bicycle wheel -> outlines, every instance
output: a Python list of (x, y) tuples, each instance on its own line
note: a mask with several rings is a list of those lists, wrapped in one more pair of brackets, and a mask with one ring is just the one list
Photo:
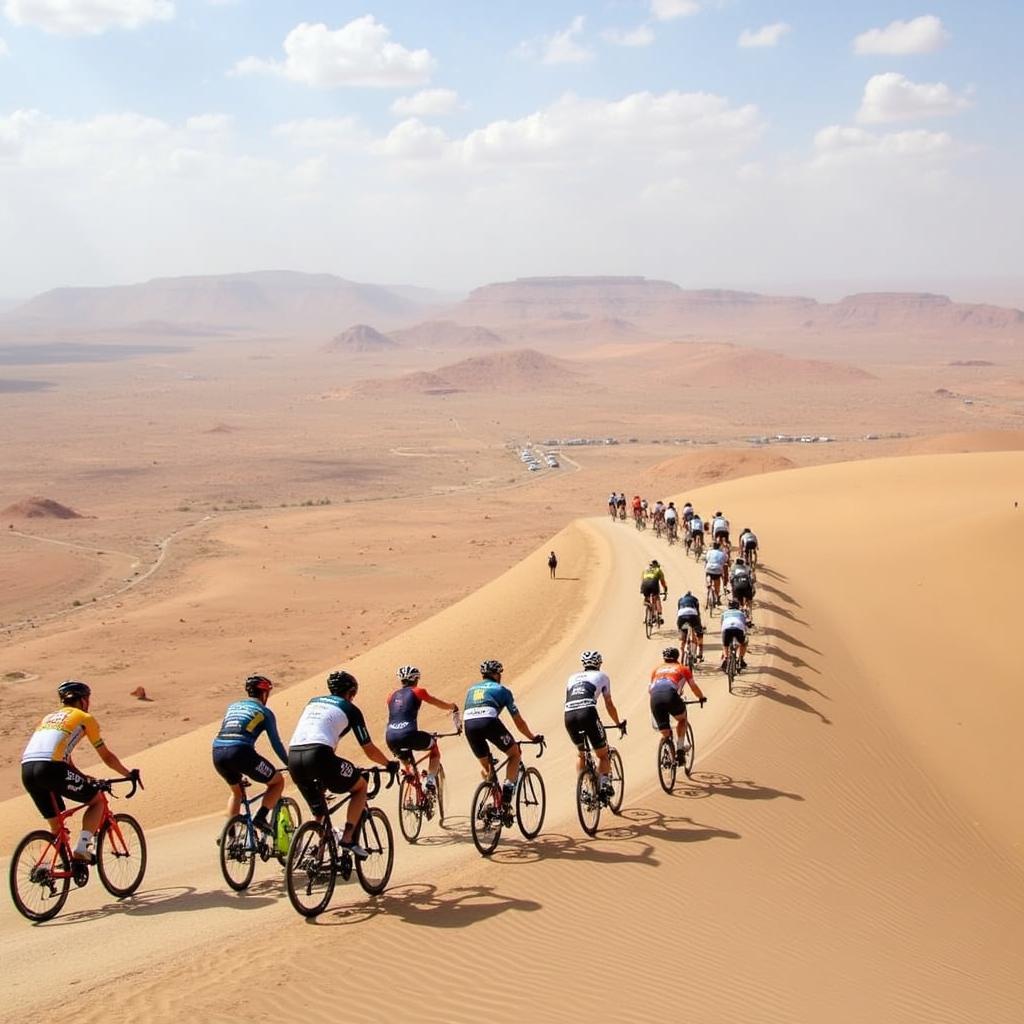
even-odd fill
[(287, 892), (293, 908), (301, 915), (308, 918), (316, 916), (328, 907), (336, 883), (338, 866), (335, 837), (329, 824), (311, 820), (301, 825), (294, 835), (288, 856), (285, 871)]
[(666, 793), (672, 793), (676, 781), (677, 765), (675, 748), (671, 738), (662, 736), (658, 749), (658, 771), (660, 784)]
[(655, 618), (652, 607), (649, 604), (645, 606), (645, 617), (644, 622), (646, 638), (650, 640), (654, 627)]
[(684, 770), (687, 777), (691, 777), (695, 754), (695, 748), (693, 732), (691, 724), (688, 718), (685, 733), (685, 737), (684, 742), (688, 745), (684, 757)]
[(516, 789), (516, 816), (520, 830), (525, 838), (532, 839), (538, 835), (543, 824), (546, 807), (544, 782), (540, 773), (535, 767), (526, 768)]
[(254, 836), (251, 840), (247, 820), (243, 815), (237, 815), (227, 821), (222, 831), (219, 846), (219, 857), (222, 874), (229, 887), (235, 891), (243, 891), (250, 885), (255, 869), (255, 849)]
[(368, 895), (377, 895), (384, 891), (391, 876), (394, 860), (394, 845), (393, 832), (389, 821), (383, 810), (374, 806), (365, 813), (359, 830), (360, 844), (370, 853), (367, 859), (356, 859), (356, 870), (361, 886)]
[(437, 775), (437, 793), (438, 823), (443, 826), (445, 818), (446, 778), (443, 766), (440, 764)]
[(501, 835), (502, 821), (495, 803), (495, 787), (489, 782), (485, 781), (480, 783), (474, 793), (471, 808), (471, 832), (474, 843), (481, 855), (486, 856), (490, 855), (496, 847)]
[(610, 779), (613, 787), (613, 792), (608, 805), (613, 814), (619, 815), (621, 809), (624, 793), (624, 771), (622, 761), (618, 751), (613, 748), (609, 753), (611, 765)]
[(714, 606), (714, 594), (713, 587), (709, 585), (706, 592), (705, 609), (707, 611), (709, 619), (712, 617)]
[(401, 831), (406, 840), (411, 843), (415, 842), (421, 830), (424, 813), (418, 788), (407, 776), (403, 776), (400, 785), (398, 797), (399, 803), (399, 822)]
[(36, 830), (24, 836), (11, 858), (9, 877), (11, 895), (16, 908), (24, 917), (37, 922), (50, 920), (60, 912), (68, 897), (70, 886), (70, 866), (66, 850), (63, 846), (54, 847), (56, 837), (48, 831)]
[(282, 866), (286, 864), (288, 852), (295, 834), (302, 821), (302, 814), (301, 809), (297, 801), (289, 797), (281, 797), (275, 806), (273, 816), (274, 852), (277, 859)]
[(727, 658), (727, 666), (728, 688), (729, 692), (733, 693), (733, 684), (738, 668), (738, 664), (735, 643), (730, 646)]
[(147, 864), (147, 850), (145, 838), (142, 828), (135, 818), (127, 814), (120, 813), (111, 816), (100, 830), (97, 842), (96, 863), (98, 874), (103, 885), (111, 895), (120, 898), (128, 897), (136, 891), (143, 879)]
[(598, 778), (594, 770), (588, 767), (578, 774), (576, 789), (576, 808), (581, 827), (586, 834), (592, 836), (596, 834), (600, 818), (601, 806)]

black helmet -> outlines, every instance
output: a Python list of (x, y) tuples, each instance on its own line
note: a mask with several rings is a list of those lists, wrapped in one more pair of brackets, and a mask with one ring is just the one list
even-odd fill
[(69, 679), (61, 682), (57, 689), (57, 693), (63, 703), (67, 703), (71, 700), (78, 699), (88, 699), (91, 695), (91, 688), (84, 682)]
[(248, 677), (245, 681), (244, 685), (246, 694), (251, 697), (257, 698), (263, 696), (268, 696), (273, 687), (272, 681), (268, 678), (261, 675), (255, 674)]
[(674, 647), (669, 647), (662, 650), (662, 655), (665, 661), (668, 662), (678, 661), (680, 656), (680, 652), (678, 648)]
[(729, 600), (728, 608), (734, 610), (738, 610), (740, 606), (738, 600), (734, 598)]
[(421, 675), (420, 671), (416, 666), (408, 665), (403, 665), (397, 669), (396, 673), (402, 684), (414, 684), (419, 681)]
[(660, 567), (660, 562), (656, 559), (652, 559), (650, 562), (650, 568), (656, 568)]
[(685, 597), (693, 597), (691, 590), (687, 590), (684, 596)]
[(580, 658), (583, 668), (588, 669), (600, 669), (603, 662), (602, 654), (596, 650), (586, 650), (581, 653)]
[(336, 671), (330, 673), (327, 678), (327, 688), (332, 695), (340, 696), (344, 696), (349, 693), (358, 686), (358, 680), (353, 675), (346, 671)]
[(501, 662), (495, 659), (487, 659), (480, 664), (480, 670), (481, 676), (489, 678), (503, 673), (503, 666)]
[(745, 559), (741, 556), (736, 557), (735, 566), (738, 567), (746, 567)]

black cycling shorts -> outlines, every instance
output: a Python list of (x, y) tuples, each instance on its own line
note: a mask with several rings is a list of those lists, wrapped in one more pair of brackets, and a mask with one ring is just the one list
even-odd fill
[(670, 715), (686, 715), (686, 707), (678, 691), (668, 686), (655, 688), (650, 694), (650, 710), (658, 729), (664, 730), (670, 728)]
[(746, 633), (742, 628), (736, 627), (730, 627), (722, 631), (722, 643), (723, 649), (727, 650), (734, 639), (741, 645), (746, 643)]
[(659, 593), (660, 583), (657, 579), (649, 580), (646, 579), (642, 581), (640, 590), (643, 596), (655, 596)]
[(63, 761), (30, 761), (22, 764), (22, 782), (42, 816), (47, 819), (55, 817), (66, 808), (63, 796), (76, 802), (88, 803), (99, 791), (93, 779), (78, 772), (68, 763)]
[(758, 541), (748, 538), (744, 539), (744, 550), (747, 552), (752, 552), (758, 549)]
[(479, 758), (487, 758), (490, 754), (488, 742), (493, 743), (502, 753), (506, 753), (515, 743), (514, 739), (498, 717), (493, 718), (471, 719), (463, 723), (464, 734), (474, 755)]
[(572, 710), (564, 712), (564, 722), (567, 733), (579, 751), (583, 751), (585, 747), (585, 741), (589, 741), (591, 748), (597, 750), (607, 745), (607, 739), (606, 732), (596, 706)]
[(233, 786), (241, 783), (243, 775), (255, 781), (267, 783), (274, 777), (277, 771), (274, 765), (263, 757), (252, 747), (245, 745), (236, 745), (232, 746), (214, 746), (212, 755), (214, 768), (228, 784)]
[(734, 581), (732, 584), (732, 591), (733, 595), (737, 600), (746, 599), (752, 600), (754, 596), (754, 589), (752, 585), (749, 581), (742, 581), (738, 582)]
[(677, 616), (677, 628), (681, 632), (687, 626), (691, 627), (697, 637), (703, 637), (705, 632), (699, 614), (681, 615)]
[(431, 750), (435, 744), (434, 738), (428, 733), (422, 730), (410, 730), (399, 732), (393, 732), (389, 730), (385, 733), (386, 746), (398, 757), (403, 751), (418, 751)]
[(331, 748), (323, 744), (311, 744), (292, 747), (289, 752), (288, 766), (293, 780), (307, 802), (314, 816), (323, 816), (327, 810), (327, 803), (323, 796), (325, 791), (341, 794), (348, 792), (362, 776), (351, 762), (337, 756)]

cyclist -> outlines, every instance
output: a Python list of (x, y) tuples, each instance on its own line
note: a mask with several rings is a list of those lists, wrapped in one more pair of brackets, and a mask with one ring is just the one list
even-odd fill
[(253, 823), (265, 831), (271, 831), (267, 818), (281, 796), (285, 783), (284, 776), (268, 761), (255, 751), (256, 739), (265, 731), (275, 753), (286, 766), (289, 755), (280, 739), (275, 716), (266, 705), (273, 687), (272, 680), (257, 674), (248, 677), (244, 684), (246, 698), (231, 703), (227, 708), (219, 730), (213, 741), (212, 754), (214, 768), (230, 787), (227, 815), (230, 819), (239, 813), (243, 793), (241, 784), (243, 775), (267, 784), (261, 806), (253, 817)]
[(710, 548), (705, 555), (705, 564), (706, 582), (712, 585), (717, 600), (721, 601), (721, 588), (726, 565), (728, 561), (728, 557), (725, 551), (717, 545)]
[(665, 523), (671, 537), (676, 534), (678, 522), (678, 514), (673, 502), (670, 500), (664, 514)]
[(687, 550), (694, 544), (703, 545), (703, 521), (698, 513), (694, 511), (689, 524), (689, 529), (686, 541)]
[(684, 527), (688, 532), (690, 522), (694, 514), (694, 510), (691, 502), (687, 501), (684, 506), (682, 512), (682, 519)]
[(703, 648), (704, 629), (701, 619), (699, 599), (688, 590), (685, 595), (679, 598), (677, 606), (677, 627), (680, 632), (680, 643), (685, 645), (687, 629), (692, 629), (695, 638), (697, 650), (697, 660), (702, 663), (704, 659)]
[(612, 519), (616, 519), (616, 513), (617, 495), (614, 490), (609, 496), (607, 504), (608, 504), (609, 513)]
[(480, 664), (481, 680), (468, 688), (463, 711), (464, 733), (471, 749), (480, 762), (484, 779), (490, 779), (493, 767), (488, 744), (492, 743), (503, 753), (508, 755), (506, 779), (503, 785), (503, 806), (506, 811), (510, 808), (514, 787), (522, 756), (520, 747), (500, 720), (501, 711), (507, 709), (520, 733), (531, 741), (543, 741), (543, 736), (533, 733), (519, 711), (511, 691), (501, 683), (503, 664), (495, 659), (487, 659)]
[(662, 500), (658, 499), (653, 506), (652, 519), (655, 523), (664, 521), (665, 504)]
[(581, 652), (580, 658), (583, 670), (571, 675), (567, 681), (564, 711), (564, 724), (570, 738), (578, 750), (577, 769), (582, 772), (585, 766), (585, 744), (588, 739), (598, 761), (599, 769), (599, 786), (602, 794), (612, 796), (612, 787), (610, 778), (611, 766), (605, 730), (598, 711), (597, 698), (602, 695), (606, 709), (616, 725), (620, 724), (618, 713), (611, 696), (611, 685), (609, 677), (601, 669), (603, 661), (601, 653), (595, 649)]
[(339, 844), (360, 859), (365, 859), (369, 853), (356, 842), (356, 829), (367, 803), (367, 781), (349, 760), (336, 756), (335, 748), (340, 739), (350, 731), (370, 759), (386, 768), (393, 776), (400, 763), (388, 759), (371, 740), (362, 712), (353, 702), (359, 688), (357, 679), (345, 670), (329, 673), (326, 682), (328, 694), (313, 697), (305, 706), (290, 741), (288, 764), (292, 777), (316, 818), (320, 821), (327, 813), (326, 790), (339, 794), (351, 793), (347, 808), (347, 819)]
[[(399, 668), (396, 673), (402, 685), (387, 697), (388, 719), (385, 737), (387, 746), (392, 753), (399, 757), (403, 751), (429, 750), (428, 770), (425, 785), (428, 790), (436, 790), (436, 777), (440, 762), (440, 751), (435, 738), (418, 728), (418, 713), (423, 702), (450, 711), (456, 731), (460, 728), (459, 710), (457, 704), (433, 696), (424, 688), (418, 685), (421, 677), (420, 671), (416, 666), (406, 665)], [(413, 758), (406, 763), (409, 770), (414, 770)]]
[(732, 596), (739, 602), (739, 607), (746, 613), (748, 627), (753, 625), (750, 615), (752, 606), (752, 601), (756, 591), (751, 571), (744, 558), (738, 557), (732, 569), (730, 577), (730, 584)]
[(616, 501), (616, 506), (619, 518), (624, 521), (626, 517), (626, 500), (624, 492), (619, 491)]
[(641, 499), (639, 495), (634, 495), (631, 502), (632, 515), (635, 521), (641, 520), (643, 507)]
[(687, 719), (686, 706), (683, 701), (684, 688), (689, 685), (703, 706), (706, 699), (689, 669), (679, 663), (680, 652), (678, 648), (671, 647), (663, 650), (662, 655), (664, 663), (652, 671), (649, 687), (651, 715), (662, 736), (667, 738), (671, 736), (670, 716), (676, 719), (676, 755), (678, 764), (683, 764), (688, 749), (685, 738)]
[(641, 582), (640, 591), (644, 598), (645, 607), (650, 603), (656, 616), (659, 625), (663, 624), (661, 600), (658, 595), (661, 589), (663, 598), (667, 598), (667, 582), (658, 560), (654, 559), (649, 564), (648, 568), (643, 571)]
[(740, 551), (745, 557), (748, 563), (752, 565), (756, 562), (758, 547), (758, 538), (748, 527), (744, 527), (739, 537)]
[(729, 536), (730, 526), (728, 519), (724, 517), (721, 511), (717, 511), (712, 519), (711, 532), (713, 544), (717, 545), (722, 541), (728, 550), (731, 545)]
[(734, 638), (738, 643), (740, 660), (739, 668), (744, 670), (747, 666), (745, 659), (747, 647), (747, 635), (748, 621), (737, 600), (734, 598), (729, 601), (728, 608), (723, 611), (721, 625), (722, 658), (720, 667), (723, 672), (727, 671), (726, 663), (728, 650)]
[(21, 759), (22, 783), (54, 834), (59, 834), (61, 826), (58, 815), (65, 810), (64, 797), (87, 804), (78, 841), (73, 851), (73, 860), (87, 862), (91, 860), (90, 843), (103, 815), (103, 801), (95, 780), (79, 772), (71, 760), (73, 749), (86, 736), (105, 765), (126, 778), (139, 778), (138, 769), (128, 769), (103, 742), (97, 720), (89, 712), (91, 689), (85, 682), (69, 679), (60, 683), (56, 690), (62, 706), (45, 716), (29, 740)]
[(649, 517), (649, 506), (647, 498), (641, 498), (641, 508), (642, 518), (646, 521)]

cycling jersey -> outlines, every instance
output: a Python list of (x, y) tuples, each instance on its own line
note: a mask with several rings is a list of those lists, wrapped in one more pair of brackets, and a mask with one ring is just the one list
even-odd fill
[(715, 517), (712, 522), (712, 534), (729, 533), (729, 521), (724, 517)]
[(359, 744), (363, 746), (371, 742), (362, 712), (353, 704), (344, 698), (333, 695), (321, 695), (313, 698), (308, 702), (300, 717), (290, 741), (289, 747), (315, 745), (324, 745), (334, 749), (342, 736), (351, 731)]
[(255, 698), (247, 698), (232, 703), (227, 708), (219, 731), (213, 742), (214, 748), (245, 746), (254, 749), (257, 737), (265, 731), (274, 750), (283, 762), (287, 762), (287, 752), (279, 736), (275, 717), (272, 711)]
[(696, 613), (699, 617), (700, 607), (700, 603), (698, 598), (692, 594), (688, 594), (680, 597), (677, 604), (677, 614), (682, 615), (692, 613)]
[(396, 690), (387, 698), (388, 718), (387, 728), (388, 732), (399, 733), (416, 730), (419, 710), (423, 701), (430, 697), (429, 693), (421, 686), (403, 686)]
[(477, 719), (497, 718), (505, 708), (513, 715), (519, 714), (512, 692), (506, 687), (496, 681), (484, 679), (469, 688), (466, 695), (462, 720), (469, 721)]
[(689, 506), (685, 506), (683, 510), (683, 518), (684, 522), (689, 523), (695, 514), (693, 509)]
[(598, 696), (603, 695), (610, 698), (610, 679), (605, 673), (599, 670), (592, 669), (578, 672), (570, 676), (566, 684), (565, 713), (585, 708), (596, 708)]
[(649, 568), (643, 572), (642, 580), (646, 582), (654, 581), (659, 583), (664, 584), (665, 580), (664, 574), (660, 566), (655, 569)]
[(690, 530), (692, 534), (703, 533), (703, 524), (701, 519), (698, 514), (694, 514), (690, 521)]
[(731, 582), (734, 587), (752, 587), (752, 578), (750, 573), (746, 566), (735, 566), (731, 573)]
[(723, 634), (729, 629), (738, 629), (745, 633), (747, 628), (747, 620), (743, 611), (736, 609), (726, 609), (722, 612), (721, 627)]
[(710, 549), (705, 557), (706, 573), (714, 575), (721, 575), (723, 572), (728, 559), (726, 554), (722, 549)]
[(65, 705), (44, 717), (28, 742), (21, 759), (22, 764), (39, 761), (70, 762), (72, 752), (83, 736), (87, 736), (94, 748), (99, 749), (104, 747), (97, 720), (86, 711)]
[(753, 532), (749, 531), (740, 536), (740, 543), (744, 548), (748, 550), (752, 548), (756, 549), (758, 546), (758, 540), (756, 536)]
[(633, 511), (638, 511), (642, 508), (641, 502), (639, 498), (634, 498), (632, 502), (632, 507)]
[(670, 508), (666, 508), (664, 515), (666, 520), (670, 522), (676, 521), (677, 517), (677, 512), (674, 508), (668, 507)]
[(649, 687), (649, 692), (653, 693), (657, 690), (666, 689), (671, 689), (681, 693), (685, 684), (694, 682), (690, 669), (678, 663), (672, 662), (661, 665), (652, 672)]

